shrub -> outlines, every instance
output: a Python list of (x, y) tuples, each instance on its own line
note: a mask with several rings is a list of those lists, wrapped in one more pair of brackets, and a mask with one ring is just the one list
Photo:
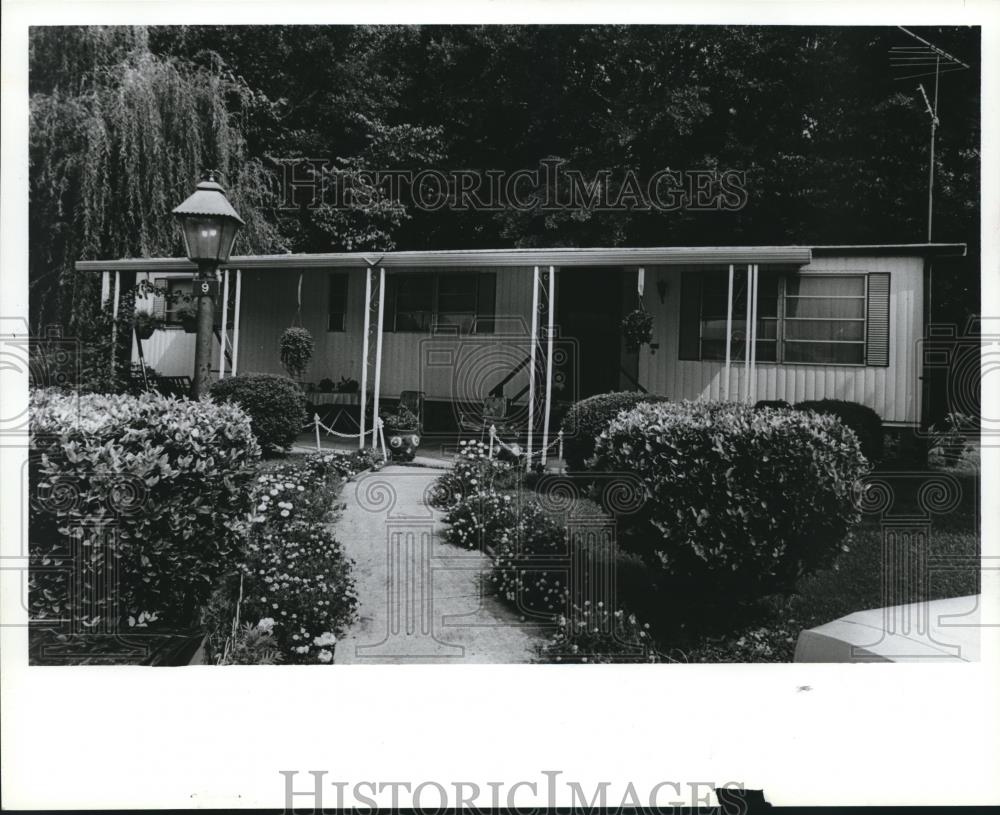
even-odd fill
[[(569, 582), (564, 571), (560, 571), (551, 560), (556, 558), (563, 559), (568, 553), (566, 529), (544, 513), (536, 500), (527, 500), (514, 506), (514, 513), (510, 519), (511, 525), (499, 535), (495, 548), (495, 561), (490, 577), (500, 599), (512, 605), (519, 611), (538, 613), (550, 616), (565, 611)], [(550, 565), (539, 565), (539, 560), (547, 560)]]
[(657, 650), (651, 637), (648, 623), (640, 624), (635, 615), (621, 608), (611, 614), (601, 601), (594, 605), (586, 602), (582, 607), (574, 604), (569, 617), (562, 615), (558, 618), (556, 630), (548, 642), (539, 648), (539, 655), (545, 661), (581, 663), (661, 662), (665, 659)]
[(643, 479), (647, 498), (641, 513), (621, 517), (624, 544), (661, 568), (687, 590), (735, 599), (791, 590), (797, 577), (832, 563), (861, 517), (854, 484), (867, 469), (855, 435), (833, 417), (796, 411), (760, 410), (734, 403), (685, 402), (668, 404), (642, 404), (613, 421), (597, 443), (597, 456), (611, 468), (629, 468)]
[(516, 513), (513, 496), (488, 488), (466, 494), (448, 512), (445, 519), (449, 525), (444, 534), (444, 540), (451, 544), (469, 549), (478, 549), (484, 546), (495, 547), (505, 542), (515, 525)]
[(768, 408), (777, 409), (791, 409), (792, 405), (785, 400), (781, 399), (775, 400), (760, 400), (755, 403), (754, 408), (756, 410)]
[(211, 386), (210, 395), (216, 400), (236, 403), (249, 415), (252, 429), (262, 447), (269, 448), (288, 449), (306, 422), (305, 396), (296, 383), (287, 377), (271, 374), (251, 373), (220, 380)]
[(595, 440), (614, 418), (623, 410), (628, 410), (643, 402), (661, 402), (666, 401), (665, 397), (639, 392), (613, 392), (589, 397), (576, 403), (567, 411), (561, 426), (564, 437), (564, 456), (568, 471), (581, 471), (585, 469), (585, 461), (593, 455)]
[[(592, 602), (610, 605), (614, 596), (603, 591), (611, 589), (609, 577), (619, 598), (627, 598), (629, 607), (638, 608), (648, 603), (655, 606), (656, 589), (648, 568), (640, 559), (614, 545), (609, 547), (592, 534), (596, 518), (585, 517), (578, 503), (572, 517), (546, 512), (538, 500), (530, 498), (513, 505), (515, 513), (514, 526), (507, 534), (501, 534), (495, 549), (495, 561), (490, 577), (499, 598), (522, 613), (551, 617), (557, 614), (570, 614), (574, 606), (582, 607)], [(574, 520), (582, 523), (580, 535), (572, 534)], [(601, 516), (602, 512), (594, 505), (593, 510)]]
[(797, 402), (794, 409), (802, 411), (810, 411), (824, 415), (831, 415), (836, 417), (856, 434), (860, 442), (862, 454), (871, 462), (878, 462), (883, 458), (884, 444), (882, 420), (874, 410), (864, 405), (854, 402), (830, 399), (814, 401)]
[(483, 490), (498, 489), (508, 489), (516, 485), (520, 473), (510, 461), (502, 460), (496, 455), (490, 460), (487, 445), (481, 441), (471, 442), (462, 441), (454, 462), (450, 469), (436, 480), (430, 501), (431, 505), (440, 509), (449, 509), (455, 506), (463, 497)]
[(235, 624), (225, 650), (220, 656), (216, 664), (231, 665), (268, 665), (281, 663), (283, 659), (273, 635), (274, 620), (270, 618), (263, 618), (255, 625), (245, 623), (241, 625)]
[[(30, 600), (34, 619), (70, 618), (92, 626), (100, 619), (135, 623), (153, 616), (169, 624), (190, 625), (199, 605), (206, 600), (223, 570), (237, 557), (251, 507), (250, 487), (260, 452), (246, 415), (235, 405), (180, 400), (151, 393), (136, 397), (124, 395), (64, 395), (51, 391), (35, 391), (30, 398), (30, 551), (31, 555)], [(115, 573), (118, 581), (112, 596), (105, 596), (100, 586)]]
[(247, 558), (242, 566), (242, 583), (243, 599), (240, 612), (249, 619), (272, 618), (274, 622), (272, 634), (282, 654), (292, 663), (331, 662), (337, 637), (353, 619), (357, 603), (351, 571), (351, 562), (345, 555), (341, 545), (327, 527), (296, 521), (286, 524), (265, 526), (248, 544)]

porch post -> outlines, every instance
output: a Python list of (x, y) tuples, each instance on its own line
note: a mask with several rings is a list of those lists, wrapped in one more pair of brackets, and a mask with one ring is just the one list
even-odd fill
[(748, 384), (748, 400), (751, 404), (756, 401), (756, 348), (758, 301), (758, 274), (759, 268), (757, 264), (752, 264), (752, 305), (750, 327), (750, 380)]
[(226, 357), (228, 314), (229, 283), (230, 279), (228, 267), (223, 273), (224, 279), (223, 286), (220, 340), (219, 369), (219, 380), (225, 378)]
[(531, 332), (529, 354), (529, 389), (528, 422), (526, 448), (526, 466), (530, 470), (532, 453), (534, 414), (536, 348), (538, 339), (538, 313), (540, 272), (539, 267), (535, 266), (533, 272), (533, 288)]
[(554, 266), (550, 265), (548, 276), (548, 289), (547, 293), (548, 305), (547, 343), (546, 360), (546, 381), (542, 449), (540, 458), (542, 466), (546, 464), (549, 434), (549, 427), (551, 408), (551, 397), (553, 366), (554, 320), (555, 294), (555, 281), (556, 275)]
[(100, 301), (102, 307), (107, 304), (110, 298), (111, 286), (110, 281), (111, 273), (107, 271), (103, 271), (101, 279), (101, 290)]
[(731, 354), (732, 317), (733, 305), (734, 271), (734, 264), (729, 264), (727, 307), (726, 339), (725, 362), (725, 398), (728, 402), (730, 396)]
[(367, 403), (367, 383), (368, 353), (370, 322), (371, 268), (367, 267), (365, 274), (365, 289), (363, 335), (362, 364), (360, 391), (359, 449), (364, 449), (365, 443), (365, 418)]
[(112, 335), (110, 364), (112, 377), (114, 376), (115, 361), (117, 354), (117, 321), (119, 309), (121, 283), (120, 276), (120, 272), (116, 270), (114, 274), (114, 285), (112, 307)]
[[(383, 325), (385, 282), (385, 270), (382, 266), (379, 271), (379, 289), (375, 362), (373, 404), (373, 429), (378, 427), (382, 351), (383, 345)], [(372, 432), (372, 450), (375, 451), (378, 443), (377, 432)]]
[(742, 401), (747, 401), (749, 397), (751, 345), (750, 341), (752, 301), (751, 290), (752, 264), (747, 264), (747, 273), (746, 306), (745, 333), (745, 354), (744, 367), (746, 382), (742, 395)]
[(241, 309), (241, 290), (242, 274), (241, 269), (237, 269), (236, 273), (234, 313), (234, 324), (233, 335), (231, 376), (236, 376), (238, 364), (238, 355)]

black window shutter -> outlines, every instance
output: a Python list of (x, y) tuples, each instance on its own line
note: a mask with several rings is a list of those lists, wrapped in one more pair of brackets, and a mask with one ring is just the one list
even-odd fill
[(700, 338), (701, 272), (682, 272), (679, 329), (679, 348), (678, 359), (683, 360), (700, 360)]
[(866, 350), (866, 364), (870, 366), (889, 366), (889, 305), (890, 277), (889, 273), (869, 273), (868, 278), (868, 296)]
[(477, 316), (475, 332), (481, 334), (494, 334), (495, 326), (496, 280), (496, 272), (485, 272), (478, 275), (477, 298)]

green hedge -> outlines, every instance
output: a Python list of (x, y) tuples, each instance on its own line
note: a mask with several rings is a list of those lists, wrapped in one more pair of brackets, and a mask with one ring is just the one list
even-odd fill
[(235, 402), (249, 415), (252, 429), (262, 447), (269, 448), (287, 449), (301, 431), (307, 420), (305, 396), (300, 387), (290, 378), (273, 374), (249, 373), (217, 381), (210, 387), (210, 395), (217, 401)]
[[(61, 394), (50, 390), (30, 394), (30, 602), (33, 619), (69, 618), (91, 627), (100, 621), (129, 624), (159, 621), (184, 626), (193, 623), (198, 607), (207, 599), (221, 573), (238, 555), (251, 505), (250, 487), (260, 451), (246, 415), (235, 405), (179, 400), (158, 395)], [(117, 581), (113, 589), (102, 588), (110, 578)]]
[(855, 485), (867, 468), (855, 435), (833, 417), (808, 412), (762, 409), (731, 403), (683, 402), (640, 405), (612, 422), (595, 450), (603, 467), (629, 469), (643, 480), (647, 497), (642, 512), (622, 518), (624, 544), (690, 589), (736, 598), (790, 590), (798, 577), (832, 563), (861, 518)]
[(568, 470), (580, 472), (586, 468), (585, 462), (593, 455), (596, 440), (612, 420), (623, 410), (629, 410), (643, 402), (665, 402), (667, 398), (653, 394), (638, 392), (612, 392), (592, 396), (577, 402), (570, 407), (563, 420), (561, 427), (564, 437), (564, 458)]
[(863, 455), (871, 462), (879, 462), (884, 456), (884, 440), (882, 420), (876, 411), (859, 403), (840, 400), (826, 399), (822, 400), (798, 402), (795, 406), (795, 410), (812, 411), (820, 414), (836, 416), (841, 422), (855, 432), (860, 442)]

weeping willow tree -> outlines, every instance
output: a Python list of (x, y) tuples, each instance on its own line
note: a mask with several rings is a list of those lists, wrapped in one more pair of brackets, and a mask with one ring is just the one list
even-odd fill
[(268, 216), (274, 189), (263, 163), (247, 155), (245, 132), (254, 111), (269, 103), (216, 61), (205, 66), (151, 53), (145, 29), (130, 27), (35, 28), (32, 32), (30, 61), (30, 304), (33, 327), (61, 324), (67, 335), (84, 338), (100, 309), (98, 276), (74, 272), (76, 260), (183, 255), (183, 239), (169, 212), (189, 194), (204, 168), (219, 169), (229, 198), (246, 222), (233, 251), (243, 253), (281, 251), (280, 236)]

